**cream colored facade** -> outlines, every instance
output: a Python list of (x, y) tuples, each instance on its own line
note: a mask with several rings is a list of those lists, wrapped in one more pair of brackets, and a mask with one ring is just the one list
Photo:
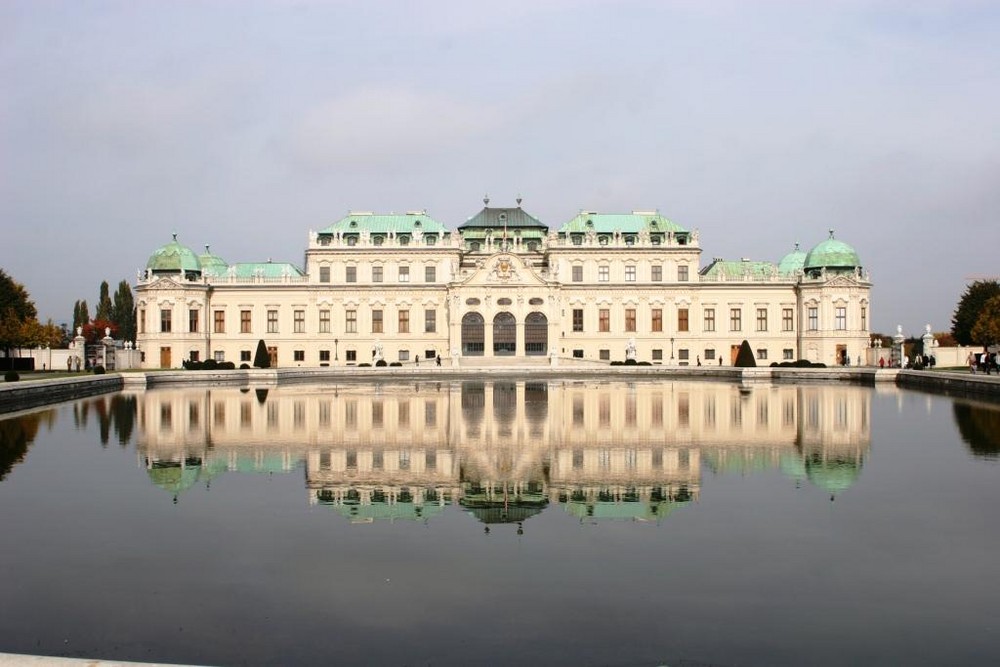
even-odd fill
[(371, 364), (378, 360), (407, 364), (428, 363), (440, 355), (447, 364), (470, 365), (494, 357), (623, 361), (627, 358), (664, 365), (732, 364), (739, 344), (747, 339), (760, 365), (802, 358), (831, 365), (865, 359), (870, 337), (870, 280), (850, 247), (831, 238), (807, 253), (795, 251), (778, 264), (751, 261), (702, 263), (699, 234), (683, 229), (653, 211), (610, 216), (588, 211), (553, 231), (519, 208), (492, 208), (487, 206), (463, 226), (450, 231), (421, 211), (396, 216), (354, 212), (321, 231), (310, 232), (303, 270), (289, 264), (229, 264), (207, 252), (200, 257), (176, 241), (155, 251), (137, 283), (138, 343), (146, 368), (179, 367), (186, 358), (251, 364), (259, 341), (264, 340), (277, 366), (325, 366)]

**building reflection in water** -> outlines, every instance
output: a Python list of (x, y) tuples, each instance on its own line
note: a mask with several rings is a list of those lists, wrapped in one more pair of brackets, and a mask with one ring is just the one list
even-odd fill
[(450, 505), (458, 505), (484, 524), (521, 523), (554, 504), (586, 522), (610, 519), (656, 522), (700, 496), (702, 470), (742, 473), (776, 469), (836, 495), (856, 482), (870, 445), (870, 389), (850, 386), (755, 386), (751, 389), (722, 383), (497, 382), (344, 385), (334, 388), (295, 386), (274, 388), (269, 392), (227, 389), (156, 390), (137, 394), (138, 458), (156, 484), (178, 497), (187, 488), (227, 471), (278, 473), (304, 467), (310, 504), (329, 505), (356, 523), (387, 520), (426, 520)]

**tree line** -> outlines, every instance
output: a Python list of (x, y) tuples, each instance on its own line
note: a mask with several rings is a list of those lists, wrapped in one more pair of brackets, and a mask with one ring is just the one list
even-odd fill
[(136, 310), (132, 291), (128, 281), (122, 279), (119, 283), (113, 299), (110, 295), (108, 281), (102, 281), (96, 310), (93, 319), (91, 319), (87, 300), (78, 300), (74, 303), (72, 332), (74, 336), (77, 328), (82, 328), (82, 333), (88, 344), (95, 343), (105, 336), (105, 329), (110, 329), (112, 338), (135, 342), (137, 329), (136, 322)]

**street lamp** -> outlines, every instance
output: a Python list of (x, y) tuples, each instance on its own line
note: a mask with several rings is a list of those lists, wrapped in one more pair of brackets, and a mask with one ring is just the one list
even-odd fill
[(338, 339), (335, 338), (335, 361), (339, 361), (338, 350)]

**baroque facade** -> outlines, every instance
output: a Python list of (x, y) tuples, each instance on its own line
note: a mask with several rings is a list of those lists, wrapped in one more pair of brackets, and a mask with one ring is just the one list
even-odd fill
[(391, 215), (358, 210), (308, 237), (304, 268), (278, 262), (230, 264), (206, 249), (200, 256), (175, 239), (154, 252), (137, 278), (138, 342), (146, 368), (177, 368), (185, 359), (251, 363), (259, 340), (264, 340), (274, 366), (342, 366), (376, 362), (474, 364), (493, 357), (577, 359), (608, 362), (629, 359), (667, 365), (732, 364), (742, 340), (748, 340), (759, 365), (802, 359), (828, 364), (858, 363), (869, 344), (871, 282), (854, 249), (832, 235), (806, 252), (797, 247), (778, 262), (714, 259), (704, 265), (698, 232), (685, 229), (653, 210), (611, 215), (586, 210), (554, 230), (520, 207), (493, 207), (486, 205), (465, 223), (450, 230), (421, 210)]

